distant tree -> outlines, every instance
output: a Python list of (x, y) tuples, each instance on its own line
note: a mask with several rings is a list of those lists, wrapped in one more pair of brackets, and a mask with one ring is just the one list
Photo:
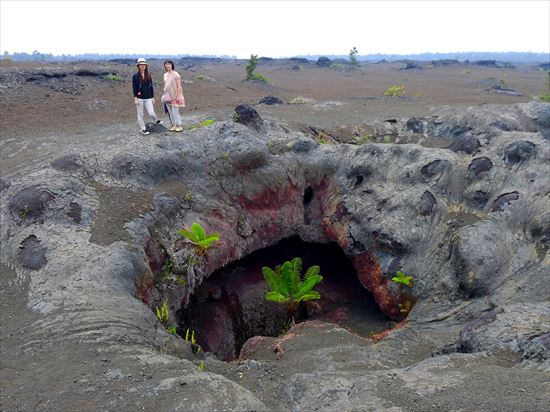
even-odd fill
[(257, 55), (252, 54), (250, 58), (247, 62), (247, 64), (245, 68), (246, 74), (245, 80), (259, 81), (264, 83), (268, 83), (268, 81), (266, 77), (260, 73), (255, 73), (255, 70), (257, 66), (258, 62), (258, 60)]
[(250, 80), (254, 78), (254, 72), (256, 69), (258, 62), (258, 56), (253, 54), (251, 54), (250, 58), (247, 62), (247, 64), (245, 68), (246, 74), (246, 80)]
[(350, 63), (355, 66), (359, 65), (358, 64), (357, 58), (354, 56), (356, 56), (358, 52), (355, 46), (350, 51), (349, 53)]

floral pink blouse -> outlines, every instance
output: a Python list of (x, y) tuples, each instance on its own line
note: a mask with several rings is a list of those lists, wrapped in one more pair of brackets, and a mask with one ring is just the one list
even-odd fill
[(177, 107), (185, 107), (185, 99), (183, 95), (181, 80), (181, 76), (175, 71), (173, 71), (164, 73), (164, 91), (165, 95), (169, 93), (170, 97), (170, 101), (166, 101), (163, 97), (163, 101)]

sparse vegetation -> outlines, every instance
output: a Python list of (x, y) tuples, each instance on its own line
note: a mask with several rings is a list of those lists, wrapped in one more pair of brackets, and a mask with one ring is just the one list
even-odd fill
[(187, 239), (194, 244), (196, 248), (197, 254), (201, 255), (205, 253), (214, 243), (219, 241), (220, 237), (218, 233), (214, 232), (209, 235), (207, 235), (202, 227), (199, 223), (195, 222), (192, 225), (190, 230), (183, 228), (178, 231), (179, 235)]
[(392, 278), (392, 281), (399, 284), (406, 285), (404, 286), (412, 287), (412, 283), (413, 276), (408, 276), (403, 273), (404, 272), (398, 271), (397, 272), (396, 276)]
[(293, 104), (310, 104), (314, 102), (315, 101), (311, 98), (301, 97), (300, 96), (293, 99), (288, 103)]
[(195, 331), (188, 328), (187, 327), (186, 332), (185, 340), (191, 344), (192, 352), (196, 354), (200, 352), (201, 348), (200, 347), (196, 342), (195, 337)]
[(189, 130), (193, 130), (198, 128), (210, 125), (214, 123), (215, 121), (212, 119), (207, 119), (202, 122), (198, 124), (194, 124), (189, 126), (188, 128)]
[(289, 318), (293, 321), (300, 302), (303, 302), (320, 299), (320, 294), (313, 289), (324, 279), (319, 273), (321, 268), (316, 265), (312, 266), (307, 270), (302, 280), (301, 276), (302, 268), (302, 258), (296, 257), (290, 261), (286, 261), (281, 265), (277, 266), (274, 270), (266, 266), (262, 268), (262, 272), (270, 290), (265, 295), (266, 300), (284, 304), (286, 307)]
[(119, 82), (123, 81), (122, 77), (119, 75), (115, 73), (110, 73), (104, 76), (103, 75), (103, 79), (109, 81), (115, 81)]
[(360, 145), (372, 142), (373, 140), (373, 136), (370, 134), (366, 133), (359, 137), (356, 141), (358, 145)]
[(176, 327), (170, 323), (169, 319), (170, 317), (169, 308), (168, 310), (167, 300), (165, 300), (163, 304), (160, 308), (158, 307), (155, 308), (155, 314), (159, 322), (164, 326), (168, 333), (172, 334), (176, 334)]
[(23, 205), (25, 206), (19, 211), (19, 217), (23, 220), (25, 220), (29, 214), (30, 212), (30, 211), (27, 205)]
[(200, 74), (196, 76), (196, 79), (199, 80), (204, 81), (208, 81), (215, 82), (215, 80), (211, 77), (207, 75), (201, 74)]
[(168, 257), (163, 266), (160, 274), (162, 278), (165, 278), (171, 275), (174, 271), (173, 263), (169, 256)]
[(405, 316), (411, 311), (412, 307), (412, 303), (410, 300), (406, 300), (403, 304), (398, 304), (398, 306), (400, 310), (400, 312), (403, 316), (403, 317)]
[(550, 94), (539, 95), (539, 100), (545, 102), (549, 102), (550, 104)]
[(395, 97), (400, 97), (405, 95), (406, 91), (405, 86), (401, 85), (394, 85), (390, 87), (384, 92), (385, 97), (386, 96)]
[(268, 82), (267, 78), (263, 75), (259, 73), (254, 73), (251, 78), (251, 79), (248, 80), (257, 81), (259, 81), (264, 83), (268, 83)]

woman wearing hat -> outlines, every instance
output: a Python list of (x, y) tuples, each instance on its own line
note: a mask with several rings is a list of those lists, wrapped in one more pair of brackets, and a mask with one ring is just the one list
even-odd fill
[(172, 125), (169, 131), (179, 132), (183, 131), (182, 122), (179, 111), (179, 107), (185, 107), (185, 102), (181, 82), (181, 76), (174, 69), (174, 63), (170, 60), (163, 61), (166, 72), (164, 75), (164, 93), (161, 99), (166, 106)]
[(138, 72), (133, 75), (133, 90), (134, 100), (137, 110), (137, 114), (138, 122), (140, 126), (142, 134), (146, 135), (150, 134), (146, 129), (143, 118), (144, 108), (146, 109), (150, 117), (159, 125), (161, 122), (155, 113), (153, 105), (155, 103), (154, 96), (153, 84), (151, 76), (148, 71), (148, 62), (143, 58), (139, 58), (136, 64), (138, 68)]

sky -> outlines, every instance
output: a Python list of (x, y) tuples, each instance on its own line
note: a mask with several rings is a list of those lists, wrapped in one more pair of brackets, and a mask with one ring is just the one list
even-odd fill
[(347, 55), (352, 47), (356, 47), (360, 55), (373, 54), (413, 54), (429, 52), (504, 52), (508, 51), (550, 53), (550, 0), (520, 1), (398, 0), (374, 1), (282, 1), (227, 1), (28, 1), (0, 0), (0, 52), (40, 52), (58, 55), (91, 53), (108, 54), (224, 55), (247, 59), (251, 54), (269, 57), (290, 57), (298, 55)]

